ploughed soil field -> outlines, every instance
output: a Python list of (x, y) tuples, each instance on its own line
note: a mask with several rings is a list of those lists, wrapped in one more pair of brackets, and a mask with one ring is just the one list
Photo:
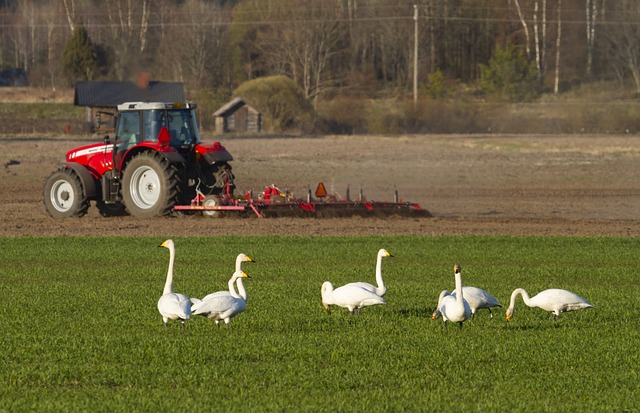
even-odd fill
[[(223, 219), (179, 214), (163, 218), (101, 217), (93, 205), (83, 218), (53, 219), (45, 212), (42, 199), (44, 181), (63, 161), (68, 150), (98, 140), (79, 136), (42, 137), (38, 136), (0, 137), (0, 160), (2, 164), (0, 184), (0, 236), (156, 236), (160, 237), (232, 235), (289, 235), (312, 236), (369, 235), (511, 235), (640, 236), (640, 136), (470, 136), (466, 135), (394, 137), (364, 136), (280, 137), (219, 137), (220, 142), (235, 156), (232, 163), (238, 193), (259, 192), (271, 183), (304, 198), (308, 185), (313, 192), (321, 180), (329, 192), (344, 196), (349, 185), (352, 199), (361, 191), (368, 200), (392, 201), (396, 188), (401, 200), (418, 203), (431, 214), (427, 217), (258, 218), (250, 214), (242, 216), (230, 212)], [(202, 140), (213, 141), (210, 134)]]

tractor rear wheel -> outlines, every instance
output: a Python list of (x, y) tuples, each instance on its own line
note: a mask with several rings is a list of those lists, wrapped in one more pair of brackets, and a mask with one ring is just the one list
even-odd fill
[(45, 182), (44, 193), (44, 202), (47, 213), (54, 218), (65, 217), (80, 217), (86, 214), (89, 206), (89, 202), (86, 196), (81, 180), (74, 170), (67, 168), (61, 168), (53, 173)]
[(128, 213), (133, 216), (142, 217), (164, 216), (171, 212), (176, 202), (178, 181), (176, 168), (159, 154), (149, 151), (138, 154), (126, 165), (123, 175), (122, 194), (124, 204)]

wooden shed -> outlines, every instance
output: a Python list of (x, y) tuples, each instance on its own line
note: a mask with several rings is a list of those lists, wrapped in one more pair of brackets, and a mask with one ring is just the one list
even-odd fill
[(215, 131), (218, 133), (258, 133), (262, 131), (262, 121), (260, 112), (246, 103), (242, 98), (236, 97), (221, 107), (213, 114), (215, 121)]
[(148, 81), (135, 83), (128, 81), (82, 81), (76, 83), (74, 102), (75, 106), (87, 106), (87, 122), (92, 132), (111, 132), (115, 129), (113, 120), (117, 105), (126, 102), (185, 102), (184, 83), (170, 82)]

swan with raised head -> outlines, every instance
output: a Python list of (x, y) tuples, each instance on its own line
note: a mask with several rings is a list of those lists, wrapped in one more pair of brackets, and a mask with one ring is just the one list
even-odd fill
[(376, 294), (381, 297), (386, 293), (387, 289), (384, 283), (382, 276), (382, 258), (387, 257), (394, 257), (388, 251), (384, 249), (380, 249), (377, 254), (376, 269), (375, 273), (376, 277), (377, 286), (364, 282), (355, 282), (347, 284), (357, 286), (363, 288)]
[(543, 291), (532, 297), (522, 288), (517, 288), (512, 292), (509, 307), (506, 312), (506, 318), (508, 322), (512, 319), (515, 309), (515, 301), (518, 295), (522, 295), (523, 300), (526, 305), (530, 307), (537, 307), (552, 313), (555, 322), (560, 314), (560, 313), (574, 311), (582, 309), (592, 308), (593, 306), (585, 299), (572, 292), (562, 289), (548, 289)]
[(462, 329), (463, 323), (465, 321), (471, 316), (471, 310), (469, 304), (465, 299), (463, 289), (461, 277), (461, 267), (458, 263), (454, 265), (455, 291), (455, 295), (447, 295), (443, 296), (440, 305), (440, 309), (444, 322), (445, 329), (448, 321), (459, 323), (460, 329)]
[(382, 304), (386, 304), (383, 298), (372, 292), (356, 285), (344, 285), (335, 289), (331, 282), (327, 281), (322, 284), (321, 291), (322, 302), (323, 306), (330, 315), (331, 311), (330, 306), (335, 305), (348, 309), (352, 315), (355, 311), (358, 316), (361, 308), (374, 305)]
[[(254, 263), (255, 261), (245, 254), (241, 253), (236, 257), (235, 266), (235, 272), (242, 271), (242, 262), (250, 262)], [(200, 301), (204, 301), (208, 299), (216, 296), (231, 295), (231, 291), (235, 291), (232, 285), (229, 290), (224, 290), (211, 293), (202, 298)], [(238, 293), (246, 302), (248, 298), (245, 290), (243, 284), (243, 278), (239, 277), (236, 282), (238, 289)]]
[(229, 288), (229, 294), (223, 295), (214, 295), (205, 300), (191, 299), (194, 303), (192, 311), (194, 315), (199, 315), (204, 316), (215, 321), (217, 326), (222, 320), (228, 326), (230, 319), (243, 312), (246, 308), (246, 292), (240, 282), (239, 287), (240, 293), (236, 293), (233, 286), (236, 281), (241, 278), (250, 278), (244, 271), (236, 271), (228, 282)]
[[(491, 318), (493, 318), (493, 314), (491, 310), (492, 307), (502, 307), (496, 298), (483, 289), (470, 286), (463, 286), (463, 292), (464, 298), (469, 304), (471, 311), (471, 319), (473, 319), (477, 311), (480, 309), (486, 308), (489, 312)], [(440, 309), (442, 299), (446, 296), (452, 295), (455, 296), (456, 292), (451, 293), (447, 290), (443, 290), (440, 294), (437, 307), (432, 316), (432, 320), (436, 320), (441, 316)]]
[(173, 275), (175, 256), (175, 245), (172, 239), (168, 239), (158, 246), (169, 249), (170, 255), (167, 277), (162, 295), (157, 303), (157, 307), (163, 319), (164, 328), (167, 328), (168, 320), (181, 320), (181, 329), (184, 331), (185, 321), (190, 318), (191, 312), (191, 303), (189, 299), (186, 295), (173, 292)]

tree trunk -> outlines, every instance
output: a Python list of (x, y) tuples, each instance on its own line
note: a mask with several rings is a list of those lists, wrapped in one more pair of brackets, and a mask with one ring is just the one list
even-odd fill
[(144, 52), (146, 45), (146, 36), (148, 28), (149, 12), (150, 8), (149, 4), (149, 0), (143, 0), (142, 5), (142, 12), (140, 32), (140, 53)]
[[(73, 33), (75, 26), (74, 28), (75, 7), (74, 0), (63, 0), (64, 5), (67, 18), (71, 34), (72, 33)], [(71, 6), (69, 7), (68, 1), (69, 2), (70, 1)]]
[(558, 0), (557, 13), (557, 27), (556, 50), (555, 74), (554, 87), (554, 93), (556, 96), (559, 92), (559, 75), (560, 61), (561, 39), (561, 24), (562, 20), (561, 11), (561, 0)]
[(520, 5), (519, 0), (514, 0), (514, 4), (515, 4), (518, 16), (523, 27), (525, 38), (525, 47), (527, 60), (530, 61), (531, 57), (530, 42), (530, 38), (529, 29), (521, 8)]

